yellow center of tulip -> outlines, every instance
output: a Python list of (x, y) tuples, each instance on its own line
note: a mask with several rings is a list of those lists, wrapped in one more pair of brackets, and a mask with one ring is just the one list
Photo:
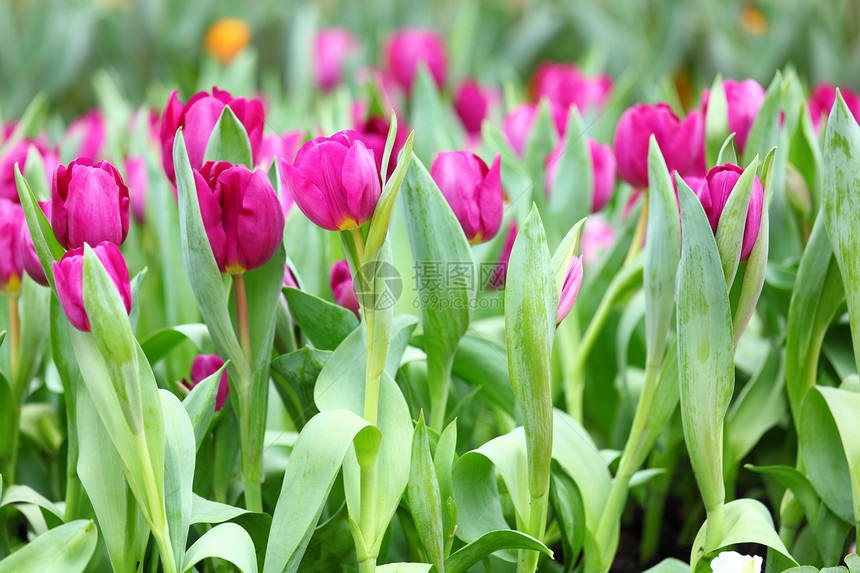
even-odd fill
[(346, 218), (339, 226), (338, 224), (338, 229), (343, 231), (357, 228), (359, 226), (355, 220), (351, 218)]
[(225, 266), (225, 272), (229, 274), (234, 275), (243, 273), (247, 270), (239, 264), (233, 264)]
[(223, 18), (211, 25), (205, 36), (205, 47), (209, 54), (214, 58), (225, 64), (231, 60), (247, 46), (251, 37), (251, 29), (245, 21), (237, 18)]
[(4, 288), (0, 288), (0, 292), (10, 295), (15, 296), (20, 292), (21, 288), (21, 277), (15, 274), (12, 274)]

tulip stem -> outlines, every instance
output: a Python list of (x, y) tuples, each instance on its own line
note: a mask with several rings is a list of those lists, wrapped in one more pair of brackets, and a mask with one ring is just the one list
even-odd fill
[(647, 189), (643, 193), (643, 204), (631, 244), (624, 262), (625, 266), (633, 260), (640, 251), (645, 238), (647, 226), (649, 210), (648, 192)]
[[(350, 230), (353, 237), (358, 257), (358, 261), (359, 267), (364, 264), (365, 248), (365, 240), (359, 228), (355, 228)], [(359, 269), (356, 269), (356, 274), (360, 276), (361, 274)]]
[(247, 299), (244, 278), (244, 273), (237, 273), (231, 275), (233, 282), (235, 303), (236, 307), (236, 318), (239, 341), (243, 352), (250, 365), (252, 363), (251, 354), (250, 332), (248, 310)]
[(11, 380), (17, 380), (17, 373), (19, 358), (20, 332), (20, 323), (18, 299), (18, 293), (9, 294), (9, 328), (10, 348)]

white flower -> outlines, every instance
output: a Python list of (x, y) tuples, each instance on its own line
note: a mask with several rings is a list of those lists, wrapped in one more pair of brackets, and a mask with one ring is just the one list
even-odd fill
[(762, 557), (745, 555), (732, 551), (722, 552), (711, 562), (711, 568), (713, 573), (761, 573), (762, 563)]

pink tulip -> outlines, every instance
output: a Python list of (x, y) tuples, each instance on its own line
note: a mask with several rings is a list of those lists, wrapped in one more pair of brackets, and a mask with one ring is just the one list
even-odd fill
[(648, 187), (648, 174), (647, 170), (649, 139), (654, 134), (665, 159), (669, 172), (676, 170), (684, 176), (694, 170), (697, 156), (702, 150), (703, 135), (703, 122), (700, 110), (693, 110), (682, 123), (667, 104), (661, 103), (655, 105), (637, 104), (627, 110), (623, 113), (616, 130), (614, 142), (615, 156), (620, 177), (632, 186), (638, 188)]
[[(722, 81), (727, 103), (728, 125), (730, 131), (735, 134), (734, 141), (739, 153), (742, 153), (748, 136), (753, 124), (764, 101), (766, 93), (763, 87), (754, 80), (749, 79), (738, 82), (728, 79)], [(702, 95), (702, 116), (706, 117), (709, 99), (709, 90), (705, 90)]]
[(330, 28), (318, 31), (314, 41), (314, 72), (317, 85), (321, 91), (329, 91), (338, 85), (341, 81), (344, 70), (345, 64), (351, 53), (358, 48), (358, 40), (345, 28)]
[(561, 291), (559, 297), (556, 323), (559, 324), (569, 313), (576, 299), (582, 283), (583, 275), (582, 256), (572, 256), (567, 274)]
[[(831, 84), (821, 82), (815, 86), (809, 96), (808, 106), (814, 128), (818, 131), (822, 120), (828, 117), (836, 99), (836, 87)], [(855, 119), (860, 122), (860, 95), (845, 87), (839, 87), (840, 91), (845, 102)]]
[(129, 225), (129, 191), (118, 171), (107, 160), (94, 164), (87, 158), (80, 158), (73, 161), (66, 167), (59, 165), (54, 173), (52, 184), (51, 211), (51, 222), (56, 239), (67, 249), (80, 248), (86, 242), (93, 245), (107, 240), (121, 246), (127, 237)]
[(261, 170), (252, 171), (243, 165), (232, 165), (226, 162), (207, 162), (199, 172), (195, 172), (196, 190), (205, 229), (219, 269), (223, 273), (235, 274), (258, 268), (268, 262), (283, 240), (284, 218), (280, 202), (265, 172)]
[[(611, 146), (602, 144), (589, 138), (588, 143), (592, 165), (592, 191), (593, 189), (591, 212), (598, 212), (609, 202), (614, 191), (616, 180), (616, 165)], [(560, 158), (567, 145), (566, 140), (561, 140), (551, 154), (546, 159), (546, 187), (548, 197), (554, 184)]]
[(293, 165), (284, 160), (280, 160), (281, 173), (297, 206), (316, 225), (329, 230), (347, 230), (359, 227), (371, 218), (381, 193), (381, 184), (373, 152), (359, 133), (355, 131), (341, 131), (330, 137), (320, 137), (305, 143), (299, 151)]
[[(190, 375), (191, 379), (191, 385), (184, 381), (183, 382), (190, 390), (204, 380), (215, 373), (225, 364), (219, 355), (214, 354), (212, 355), (199, 355), (195, 357), (192, 363)], [(216, 412), (221, 410), (229, 394), (229, 381), (226, 368), (222, 373), (219, 384), (216, 396), (215, 410)]]
[(447, 59), (445, 45), (442, 37), (436, 31), (420, 29), (404, 29), (390, 36), (384, 48), (384, 54), (387, 70), (407, 92), (411, 92), (413, 83), (419, 64), (423, 63), (427, 66), (436, 85), (440, 89), (444, 86), (447, 75)]
[(186, 105), (181, 103), (175, 90), (171, 94), (163, 114), (160, 132), (163, 165), (166, 173), (171, 182), (175, 182), (175, 169), (173, 163), (173, 147), (176, 131), (182, 126), (184, 139), (192, 169), (198, 170), (202, 167), (205, 153), (211, 133), (219, 120), (225, 106), (229, 106), (247, 131), (255, 164), (262, 143), (264, 120), (263, 104), (259, 99), (233, 98), (229, 92), (214, 87), (211, 95), (207, 92), (199, 92), (190, 99)]
[[(84, 303), (83, 288), (84, 256), (84, 247), (67, 251), (60, 261), (53, 261), (53, 272), (58, 298), (70, 323), (79, 330), (90, 331), (91, 327)], [(108, 274), (119, 292), (127, 313), (131, 311), (131, 291), (128, 270), (124, 259), (118, 248), (114, 243), (105, 241), (93, 247), (93, 251), (104, 266)]]
[[(377, 171), (381, 173), (383, 156), (391, 122), (379, 116), (373, 116), (365, 117), (365, 104), (357, 101), (353, 107), (353, 121), (356, 131), (363, 136), (365, 143), (369, 149), (373, 151), (377, 167)], [(398, 120), (398, 129), (390, 155), (386, 178), (391, 176), (396, 168), (398, 155), (408, 138), (409, 128), (402, 120)]]
[(303, 132), (299, 131), (292, 131), (279, 134), (271, 134), (264, 137), (261, 146), (257, 165), (264, 170), (268, 171), (275, 157), (292, 162), (303, 142), (304, 138)]
[(17, 293), (20, 289), (23, 267), (19, 244), (22, 227), (26, 228), (23, 210), (20, 205), (4, 198), (0, 198), (0, 293)]
[(607, 75), (591, 77), (586, 76), (574, 65), (570, 65), (553, 62), (544, 62), (538, 68), (533, 78), (532, 91), (535, 102), (544, 96), (566, 110), (574, 104), (582, 114), (600, 111), (605, 105), (610, 95), (612, 87), (612, 79)]
[[(515, 107), (503, 120), (502, 128), (512, 148), (518, 155), (522, 156), (526, 143), (531, 132), (538, 113), (539, 108), (537, 104), (530, 104), (526, 103)], [(558, 136), (562, 137), (566, 129), (567, 110), (550, 102), (550, 111)]]
[[(725, 164), (711, 169), (696, 190), (696, 194), (703, 206), (713, 231), (716, 233), (721, 215), (728, 199), (741, 175), (745, 170), (733, 164)], [(744, 230), (741, 260), (748, 259), (758, 237), (763, 207), (763, 187), (757, 175), (754, 179)]]
[(496, 155), (490, 169), (481, 158), (468, 151), (439, 152), (431, 167), (430, 174), (452, 209), (471, 244), (476, 244), (492, 239), (497, 233), (501, 225), (503, 197), (500, 175), (500, 154)]
[(99, 159), (103, 152), (104, 145), (106, 138), (106, 128), (104, 118), (98, 109), (93, 109), (72, 122), (66, 133), (66, 138), (81, 141), (74, 156), (89, 158), (93, 160)]
[(480, 135), (483, 121), (488, 115), (491, 107), (497, 104), (499, 100), (498, 94), (491, 89), (482, 86), (473, 80), (465, 80), (458, 88), (454, 97), (454, 108), (468, 134), (472, 136)]
[(330, 279), (330, 285), (334, 299), (339, 305), (352, 311), (358, 318), (360, 307), (347, 261), (342, 260), (335, 263), (331, 270)]
[[(24, 269), (30, 277), (38, 283), (44, 286), (49, 286), (47, 278), (39, 260), (28, 226), (24, 223), (21, 227), (19, 242), (20, 255), (22, 260)], [(50, 202), (45, 201), (37, 203), (50, 221)]]
[(615, 233), (613, 227), (605, 217), (598, 214), (589, 217), (584, 226), (582, 233), (582, 242), (583, 262), (585, 266), (591, 267), (598, 261), (600, 256), (609, 249), (614, 242), (615, 238)]
[(148, 175), (145, 158), (141, 156), (126, 159), (125, 166), (125, 170), (128, 182), (131, 204), (131, 212), (137, 223), (141, 225), (144, 223), (146, 215), (146, 199), (148, 192), (149, 184)]

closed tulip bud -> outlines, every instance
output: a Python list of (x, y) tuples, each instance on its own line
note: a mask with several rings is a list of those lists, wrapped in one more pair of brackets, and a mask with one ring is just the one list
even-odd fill
[[(614, 191), (616, 180), (616, 167), (615, 158), (611, 147), (589, 139), (588, 144), (592, 165), (592, 200), (591, 211), (596, 212), (601, 210), (610, 200)], [(561, 140), (551, 154), (546, 159), (546, 190), (548, 196), (552, 192), (560, 158), (567, 145), (566, 140)]]
[[(225, 364), (219, 355), (214, 354), (212, 355), (199, 355), (195, 357), (192, 363), (190, 375), (191, 379), (191, 385), (184, 382), (187, 387), (191, 389), (208, 377), (214, 374)], [(216, 396), (215, 411), (221, 410), (229, 394), (229, 381), (226, 368), (221, 375), (218, 390)]]
[(426, 65), (437, 87), (442, 88), (445, 83), (447, 75), (447, 57), (443, 39), (436, 31), (419, 29), (404, 29), (392, 35), (385, 44), (384, 53), (387, 70), (406, 91), (410, 93), (418, 66), (422, 63)]
[(281, 159), (280, 166), (283, 179), (287, 184), (294, 201), (301, 211), (315, 224), (325, 229), (334, 231), (354, 229), (368, 221), (372, 216), (381, 193), (381, 186), (374, 155), (362, 136), (354, 131), (341, 131), (330, 137), (320, 137), (305, 143), (297, 154), (294, 164)]
[(128, 183), (131, 205), (131, 212), (137, 223), (143, 225), (146, 215), (146, 200), (149, 184), (147, 168), (145, 159), (141, 156), (128, 158), (125, 163), (125, 170)]
[(196, 190), (205, 229), (216, 261), (221, 272), (235, 274), (258, 268), (268, 262), (283, 240), (284, 218), (280, 202), (265, 172), (261, 170), (252, 171), (243, 165), (232, 165), (226, 162), (207, 162), (199, 172), (195, 172)]
[[(727, 201), (744, 169), (732, 164), (725, 164), (711, 169), (696, 190), (696, 194), (701, 202), (713, 231), (716, 233), (719, 221)], [(761, 220), (763, 204), (763, 188), (759, 178), (755, 177), (753, 183), (743, 236), (743, 244), (741, 254), (741, 261), (748, 259), (758, 237)]]
[(21, 206), (7, 199), (0, 198), (0, 293), (8, 293), (15, 294), (19, 292), (23, 270), (23, 264), (19, 244), (22, 226), (27, 227), (24, 223), (24, 215)]
[[(836, 87), (831, 84), (825, 83), (820, 83), (815, 86), (810, 94), (808, 102), (808, 106), (814, 128), (819, 131), (821, 122), (828, 117), (836, 99)], [(860, 95), (845, 87), (840, 87), (839, 89), (845, 103), (855, 119), (860, 122)]]
[(280, 134), (271, 134), (264, 137), (262, 143), (257, 164), (260, 168), (268, 171), (276, 157), (282, 159), (292, 162), (303, 142), (303, 133), (300, 131), (293, 131)]
[(346, 260), (342, 260), (335, 263), (331, 270), (330, 279), (330, 285), (334, 299), (339, 305), (352, 311), (358, 318), (360, 306), (354, 287), (353, 280), (350, 273), (349, 266)]
[(51, 221), (54, 233), (59, 243), (69, 250), (82, 247), (85, 242), (92, 244), (108, 241), (121, 246), (128, 234), (130, 209), (129, 192), (118, 171), (107, 160), (94, 164), (87, 158), (78, 158), (66, 167), (59, 165), (55, 171), (52, 183), (51, 212)]
[(351, 53), (355, 51), (358, 46), (358, 41), (346, 28), (330, 28), (318, 31), (314, 41), (314, 73), (317, 86), (321, 91), (329, 91), (340, 83), (343, 75), (345, 64)]
[(35, 148), (42, 157), (45, 167), (45, 181), (50, 182), (54, 170), (59, 162), (56, 151), (49, 149), (43, 142), (36, 140), (23, 140), (14, 145), (6, 155), (0, 158), (0, 199), (7, 199), (19, 204), (19, 197), (15, 177), (15, 164), (17, 163), (21, 173), (25, 173), (28, 153), (31, 146)]
[(264, 122), (264, 112), (262, 103), (259, 99), (233, 98), (229, 92), (213, 88), (212, 94), (201, 92), (195, 95), (185, 104), (180, 103), (175, 89), (171, 94), (163, 114), (160, 132), (163, 165), (168, 178), (175, 183), (175, 169), (173, 163), (173, 146), (176, 132), (181, 126), (191, 168), (198, 170), (202, 167), (209, 139), (224, 109), (228, 105), (244, 127), (248, 135), (255, 164), (262, 143)]
[(582, 256), (573, 256), (570, 261), (566, 276), (559, 297), (556, 322), (558, 325), (568, 315), (576, 299), (582, 283), (583, 275)]
[[(754, 80), (750, 79), (738, 82), (726, 78), (723, 84), (727, 104), (728, 124), (729, 130), (735, 134), (734, 140), (738, 153), (742, 153), (749, 133), (763, 103), (766, 95), (764, 88)], [(707, 113), (709, 94), (709, 90), (704, 91), (702, 97), (702, 113), (704, 117)]]
[(491, 239), (496, 235), (501, 225), (503, 197), (500, 173), (500, 154), (496, 155), (490, 169), (481, 158), (468, 151), (439, 152), (431, 167), (430, 174), (454, 212), (470, 244), (477, 244)]
[[(80, 247), (65, 253), (61, 260), (53, 262), (53, 271), (58, 299), (70, 323), (79, 330), (89, 332), (91, 328), (84, 302), (83, 292), (84, 248)], [(95, 246), (93, 251), (101, 262), (119, 292), (127, 313), (131, 311), (131, 290), (128, 270), (124, 259), (118, 248), (114, 243), (105, 241)]]
[(534, 76), (532, 86), (533, 97), (537, 102), (542, 96), (568, 110), (571, 105), (576, 106), (581, 113), (600, 111), (606, 104), (612, 89), (612, 79), (606, 75), (591, 77), (586, 76), (574, 65), (569, 65), (553, 62), (544, 62), (538, 68)]
[(97, 109), (93, 109), (72, 122), (66, 133), (66, 138), (75, 141), (79, 141), (75, 156), (89, 158), (95, 160), (100, 158), (106, 138), (106, 129), (104, 119), (102, 115)]
[[(538, 105), (525, 103), (515, 107), (503, 120), (502, 128), (512, 148), (518, 155), (522, 156), (526, 143), (531, 132), (539, 110)], [(566, 129), (567, 110), (556, 104), (550, 103), (550, 111), (558, 136), (562, 137)]]
[[(20, 254), (24, 269), (31, 278), (38, 283), (44, 286), (49, 286), (48, 281), (37, 254), (35, 248), (28, 226), (22, 223), (20, 234), (19, 244)], [(46, 201), (44, 202), (39, 202), (39, 206), (48, 218), (50, 218), (50, 203)]]
[(469, 135), (474, 136), (481, 134), (483, 120), (488, 116), (491, 107), (498, 103), (499, 97), (492, 89), (483, 87), (474, 80), (465, 80), (458, 88), (454, 97), (454, 108), (464, 127)]
[(619, 176), (630, 185), (637, 188), (648, 187), (648, 149), (650, 136), (654, 134), (670, 172), (674, 170), (685, 176), (690, 174), (696, 167), (696, 160), (703, 150), (703, 119), (699, 110), (693, 110), (682, 123), (667, 104), (660, 103), (655, 105), (637, 104), (625, 111), (619, 121), (614, 138), (614, 148)]

